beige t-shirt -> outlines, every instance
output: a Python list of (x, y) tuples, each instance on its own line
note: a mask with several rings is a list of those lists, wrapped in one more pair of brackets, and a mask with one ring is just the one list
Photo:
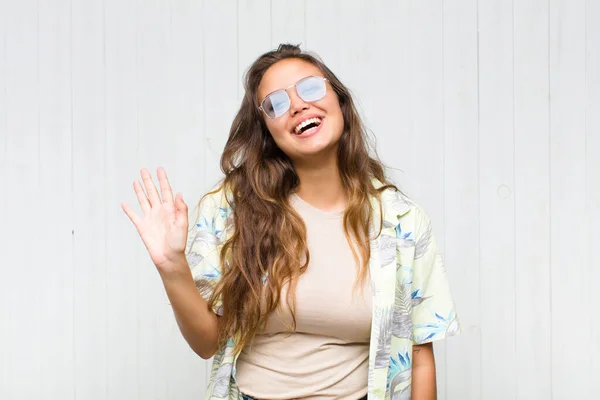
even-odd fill
[(372, 310), (372, 297), (370, 279), (366, 280), (363, 292), (352, 290), (357, 274), (357, 266), (343, 229), (343, 212), (327, 212), (314, 208), (296, 195), (292, 195), (291, 203), (303, 219), (307, 229), (307, 242), (310, 255), (310, 262), (306, 271), (299, 279), (296, 294), (296, 332), (291, 334), (292, 320), (289, 309), (285, 303), (286, 287), (282, 292), (283, 310), (278, 310), (269, 317), (265, 333), (256, 337), (251, 347), (243, 350), (236, 363), (236, 378), (241, 392), (257, 399), (359, 399), (367, 394), (368, 357)]

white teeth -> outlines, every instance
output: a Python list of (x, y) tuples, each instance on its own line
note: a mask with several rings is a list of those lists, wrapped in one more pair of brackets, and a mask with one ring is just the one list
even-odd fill
[(306, 120), (296, 126), (295, 131), (296, 134), (300, 134), (300, 133), (302, 129), (303, 128), (310, 124), (316, 124), (317, 126), (320, 125), (321, 121), (321, 118), (312, 118), (307, 120)]

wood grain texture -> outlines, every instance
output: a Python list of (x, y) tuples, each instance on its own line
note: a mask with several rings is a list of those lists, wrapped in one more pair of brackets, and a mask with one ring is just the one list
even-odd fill
[(597, 240), (600, 236), (600, 175), (600, 105), (600, 23), (600, 2), (588, 0), (586, 4), (586, 158), (586, 219), (587, 223), (586, 238), (587, 269), (589, 273), (588, 288), (590, 295), (590, 313), (591, 331), (590, 348), (591, 368), (589, 374), (592, 378), (587, 389), (588, 396), (591, 397), (600, 393), (600, 380), (595, 378), (600, 375), (600, 322), (594, 313), (596, 308), (600, 303), (600, 291), (597, 286), (600, 281), (600, 254), (598, 250)]
[(106, 224), (107, 324), (107, 361), (110, 366), (107, 372), (107, 398), (138, 398), (140, 393), (140, 372), (138, 368), (139, 347), (138, 342), (140, 335), (146, 335), (139, 328), (139, 282), (152, 274), (151, 265), (139, 266), (138, 250), (139, 236), (124, 213), (118, 213), (122, 200), (135, 208), (137, 213), (141, 215), (134, 193), (132, 183), (135, 178), (139, 178), (138, 143), (138, 46), (138, 19), (135, 0), (120, 1), (105, 1), (105, 31), (106, 121), (106, 201), (107, 217)]
[(378, 155), (387, 167), (390, 178), (406, 193), (411, 193), (412, 181), (404, 174), (411, 164), (407, 162), (410, 156), (409, 142), (411, 144), (410, 121), (410, 84), (408, 51), (410, 41), (408, 37), (410, 17), (406, 11), (407, 7), (405, 3), (376, 0), (365, 11), (366, 20), (369, 27), (364, 33), (367, 45), (367, 56), (370, 61), (368, 69), (356, 82), (347, 82), (351, 84), (361, 85), (361, 98), (356, 100), (362, 105), (364, 121), (375, 142)]
[(270, 25), (271, 47), (276, 48), (279, 44), (283, 43), (300, 44), (303, 48), (306, 44), (305, 26), (306, 22), (306, 6), (304, 1), (288, 0), (274, 1), (270, 0)]
[[(342, 67), (339, 61), (340, 53), (339, 43), (341, 42), (339, 30), (342, 29), (342, 24), (339, 18), (340, 0), (335, 0), (324, 2), (317, 0), (305, 0), (305, 44), (303, 48), (317, 53), (324, 61), (336, 74), (341, 75), (343, 71), (339, 71)], [(344, 79), (342, 74), (339, 78)]]
[[(175, 158), (164, 155), (178, 153), (170, 131), (169, 116), (169, 109), (172, 93), (170, 89), (169, 60), (172, 54), (171, 19), (171, 11), (170, 4), (157, 0), (138, 4), (138, 22), (137, 29), (138, 51), (137, 73), (139, 89), (137, 102), (138, 108), (138, 159), (139, 167), (147, 167), (153, 178), (154, 185), (158, 186), (156, 169), (161, 165), (170, 171), (170, 162)], [(174, 322), (172, 312), (166, 307), (163, 285), (144, 247), (140, 245), (138, 256), (139, 279), (138, 304), (139, 337), (138, 342), (138, 369), (139, 373), (138, 390), (140, 398), (158, 399), (166, 398), (169, 384), (165, 378), (170, 368), (166, 361), (170, 351), (169, 336), (170, 328)]]
[[(71, 55), (70, 5), (69, 1), (58, 1), (53, 4), (38, 2), (38, 30), (39, 46), (38, 51), (39, 107), (39, 200), (43, 205), (41, 214), (36, 217), (44, 221), (38, 250), (48, 262), (42, 262), (34, 268), (36, 276), (43, 276), (43, 282), (36, 290), (41, 298), (37, 304), (40, 314), (44, 335), (38, 335), (42, 365), (38, 380), (40, 397), (74, 399), (74, 316), (72, 312), (74, 306), (73, 279), (74, 274), (73, 251), (73, 198), (71, 177), (73, 164), (72, 145)], [(48, 346), (48, 337), (53, 345)]]
[(96, 400), (108, 398), (108, 315), (106, 306), (108, 299), (107, 257), (106, 156), (106, 103), (105, 38), (104, 9), (102, 3), (73, 2), (71, 7), (72, 133), (73, 159), (72, 163), (73, 217), (73, 270), (75, 374), (75, 397)]
[(479, 135), (480, 259), (480, 281), (481, 301), (481, 376), (482, 398), (493, 400), (516, 397), (516, 377), (512, 370), (516, 363), (515, 340), (515, 254), (514, 139), (513, 20), (513, 2), (499, 0), (480, 3), (478, 9), (479, 43)]
[(241, 79), (238, 56), (239, 51), (238, 18), (238, 6), (236, 2), (223, 2), (212, 0), (205, 0), (203, 17), (204, 55), (204, 73), (203, 77), (204, 87), (203, 101), (204, 123), (203, 127), (205, 136), (203, 166), (207, 186), (213, 187), (222, 176), (220, 165), (220, 159), (235, 114), (239, 108), (239, 91)]
[[(271, 49), (271, 22), (272, 18), (271, 11), (271, 2), (268, 0), (238, 0), (237, 21), (237, 57), (238, 61), (237, 66), (238, 85), (237, 100), (240, 105), (244, 94), (243, 79), (250, 65), (261, 55)], [(222, 48), (225, 52), (230, 51), (233, 55), (234, 48)]]
[(514, 99), (515, 191), (515, 244), (516, 352), (516, 365), (517, 399), (552, 399), (551, 353), (552, 333), (551, 327), (550, 278), (549, 270), (550, 260), (550, 212), (549, 175), (550, 139), (549, 132), (548, 3), (536, 0), (514, 3)]
[(586, 54), (585, 1), (571, 1), (551, 0), (549, 9), (550, 111), (550, 207), (551, 216), (550, 235), (552, 309), (552, 370), (553, 398), (559, 399), (574, 398), (586, 398), (592, 394), (587, 391), (592, 378), (590, 374), (592, 356), (589, 351), (573, 351), (573, 345), (579, 343), (591, 343), (591, 318), (595, 309), (591, 306), (589, 288), (590, 270), (587, 263), (586, 242), (586, 100)]
[[(590, 292), (590, 304), (593, 311), (600, 303), (600, 291), (597, 286), (600, 281), (600, 271), (597, 267), (600, 263), (600, 254), (598, 250), (597, 240), (600, 236), (600, 171), (600, 101), (600, 23), (600, 2), (588, 0), (586, 9), (587, 13), (586, 26), (586, 79), (587, 89), (586, 96), (587, 100), (586, 113), (586, 183), (587, 249), (587, 265), (590, 275), (588, 283)], [(597, 318), (591, 317), (591, 344), (590, 349), (592, 365), (589, 376), (596, 377), (600, 375), (600, 323)], [(600, 393), (600, 379), (591, 379), (588, 391), (590, 397), (594, 394)]]
[(482, 338), (481, 321), (484, 311), (480, 306), (483, 294), (480, 287), (481, 279), (479, 266), (481, 257), (480, 226), (480, 138), (479, 133), (477, 32), (478, 28), (477, 1), (471, 1), (460, 6), (456, 3), (445, 2), (443, 12), (444, 38), (444, 210), (445, 258), (457, 308), (463, 329), (462, 334), (447, 344), (447, 399), (483, 399), (482, 377), (484, 373), (482, 361)]
[[(41, 294), (33, 290), (24, 291), (25, 283), (40, 274), (44, 257), (34, 259), (26, 256), (31, 254), (30, 245), (41, 240), (42, 232), (34, 227), (39, 226), (40, 214), (35, 212), (39, 203), (40, 166), (39, 161), (40, 142), (39, 137), (39, 115), (40, 109), (38, 67), (39, 48), (37, 8), (34, 1), (24, 1), (10, 7), (5, 20), (5, 84), (4, 93), (6, 105), (5, 114), (6, 133), (3, 138), (5, 145), (5, 179), (2, 183), (2, 194), (5, 198), (6, 213), (3, 228), (7, 232), (3, 239), (7, 243), (3, 256), (2, 267), (6, 268), (9, 274), (4, 301), (10, 306), (9, 319), (3, 338), (8, 347), (4, 349), (9, 362), (7, 367), (9, 388), (5, 390), (7, 398), (40, 397), (43, 391), (31, 377), (44, 371), (44, 360), (36, 355), (44, 350), (39, 333), (43, 316), (38, 304), (42, 301)], [(14, 380), (21, 382), (20, 387), (10, 384)]]
[[(8, 80), (8, 67), (7, 48), (9, 8), (7, 2), (0, 2), (0, 9), (0, 182), (8, 182), (8, 100), (7, 96)], [(11, 387), (12, 347), (9, 343), (12, 323), (17, 317), (16, 308), (10, 304), (11, 297), (9, 279), (0, 280), (0, 321), (8, 321), (0, 325), (0, 354), (4, 354), (0, 362), (0, 398), (7, 398)], [(9, 247), (7, 239), (9, 234), (8, 215), (8, 195), (0, 195), (0, 253), (6, 255), (4, 260), (9, 261), (8, 252)], [(8, 186), (4, 190), (8, 191)]]

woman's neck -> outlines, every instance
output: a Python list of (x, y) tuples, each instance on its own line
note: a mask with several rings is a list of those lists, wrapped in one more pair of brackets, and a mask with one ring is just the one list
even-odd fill
[(325, 165), (313, 166), (310, 165), (296, 166), (296, 172), (299, 176), (300, 184), (296, 194), (306, 202), (319, 209), (326, 211), (343, 211), (347, 205), (347, 198), (336, 162)]

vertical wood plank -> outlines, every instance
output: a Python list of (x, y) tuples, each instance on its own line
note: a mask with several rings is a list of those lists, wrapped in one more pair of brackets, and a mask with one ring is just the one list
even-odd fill
[(446, 263), (451, 266), (453, 273), (449, 278), (453, 293), (463, 330), (462, 334), (447, 343), (447, 399), (482, 399), (481, 374), (481, 344), (480, 273), (479, 269), (480, 247), (479, 161), (478, 109), (477, 10), (477, 0), (460, 3), (443, 2), (444, 46), (444, 227), (445, 255)]
[[(600, 264), (600, 256), (598, 250), (597, 240), (600, 236), (600, 23), (600, 2), (588, 0), (586, 6), (587, 13), (586, 18), (586, 79), (587, 83), (586, 92), (587, 101), (586, 108), (586, 165), (585, 169), (586, 179), (587, 260), (589, 275), (588, 285), (590, 292), (590, 311), (594, 312), (595, 308), (600, 302), (600, 292), (597, 285), (600, 280), (600, 272), (598, 268)], [(600, 380), (595, 378), (600, 376), (600, 321), (594, 316), (590, 318), (591, 326), (591, 345), (589, 349), (592, 364), (589, 375), (593, 378), (589, 381), (588, 398), (591, 399), (595, 394), (600, 393)]]
[[(365, 118), (368, 82), (366, 78), (370, 72), (368, 68), (372, 61), (369, 56), (373, 54), (367, 41), (369, 16), (374, 11), (365, 3), (358, 3), (351, 7), (347, 7), (345, 2), (333, 1), (327, 3), (307, 2), (306, 16), (307, 26), (306, 31), (308, 45), (306, 49), (317, 54), (349, 90), (361, 117)], [(355, 28), (361, 26), (362, 30)]]
[[(169, 124), (169, 106), (171, 98), (169, 70), (169, 58), (171, 57), (170, 4), (159, 0), (137, 2), (138, 24), (137, 30), (138, 50), (137, 74), (138, 78), (138, 165), (147, 168), (152, 176), (154, 185), (158, 187), (157, 169), (160, 165), (170, 171), (171, 162), (177, 156), (177, 150)], [(144, 246), (139, 246), (139, 288), (138, 296), (139, 308), (138, 369), (139, 373), (138, 392), (140, 398), (155, 399), (166, 398), (168, 390), (167, 380), (169, 345), (168, 341), (170, 328), (174, 322), (172, 312), (168, 309), (165, 299), (164, 286)]]
[(516, 361), (515, 346), (515, 271), (514, 173), (513, 62), (513, 1), (494, 0), (479, 3), (478, 10), (479, 42), (479, 121), (480, 237), (481, 344), (481, 376), (482, 398), (493, 400), (498, 399), (514, 398), (516, 394), (516, 377), (513, 369)]
[[(408, 65), (407, 77), (402, 79), (406, 86), (399, 90), (407, 92), (402, 104), (406, 106), (409, 134), (399, 145), (405, 149), (403, 158), (412, 196), (421, 204), (437, 226), (442, 230), (443, 206), (444, 104), (443, 65), (443, 19), (441, 2), (425, 2), (411, 0), (406, 11), (408, 28), (405, 34), (409, 39), (406, 43), (407, 52), (398, 56), (407, 59)], [(393, 123), (395, 112), (386, 116), (386, 125)], [(386, 132), (382, 134), (386, 139), (391, 136)], [(442, 246), (444, 237), (440, 237), (438, 241)], [(391, 42), (388, 47), (396, 47)], [(389, 74), (388, 79), (396, 74)]]
[[(0, 2), (0, 182), (8, 182), (8, 153), (8, 101), (7, 97), (8, 83), (7, 37), (8, 33), (8, 2)], [(4, 354), (0, 362), (0, 398), (9, 398), (9, 385), (11, 381), (11, 350), (9, 345), (12, 321), (14, 317), (12, 312), (10, 287), (8, 279), (2, 279), (0, 283), (0, 320), (7, 322), (0, 325), (0, 354)], [(0, 196), (0, 228), (0, 250), (1, 254), (8, 254), (8, 245), (9, 233), (8, 226), (7, 195)], [(9, 193), (7, 188), (2, 193)]]
[[(421, 205), (432, 220), (434, 233), (443, 257), (445, 256), (444, 185), (444, 112), (443, 49), (443, 10), (441, 1), (426, 1), (410, 0), (408, 4), (408, 34), (406, 58), (409, 66), (409, 72), (405, 78), (406, 88), (400, 89), (407, 93), (405, 100), (407, 107), (404, 112), (408, 116), (409, 136), (399, 143), (403, 150), (404, 156), (400, 166), (406, 170), (405, 179), (410, 188), (410, 196)], [(441, 340), (434, 343), (436, 363), (438, 395), (440, 400), (446, 399), (447, 372), (446, 363), (446, 347), (449, 341)], [(395, 113), (386, 116), (386, 132), (381, 133), (386, 142), (391, 136), (387, 131), (394, 120)], [(447, 264), (448, 275), (457, 278), (454, 265)], [(389, 48), (394, 49), (400, 47), (392, 44)], [(379, 62), (387, 62), (384, 58)], [(379, 94), (383, 88), (378, 88)], [(453, 292), (458, 289), (453, 286)]]
[[(315, 52), (324, 59), (325, 63), (337, 74), (341, 74), (341, 67), (338, 61), (341, 52), (338, 45), (340, 42), (339, 28), (341, 24), (339, 17), (339, 0), (325, 2), (316, 0), (305, 0), (305, 44), (304, 49)], [(339, 79), (343, 79), (342, 75)]]
[[(217, 37), (212, 35), (210, 40), (204, 39), (204, 71), (203, 80), (205, 89), (203, 99), (205, 117), (204, 122), (205, 141), (204, 146), (204, 163), (205, 179), (207, 187), (212, 187), (223, 175), (220, 169), (220, 158), (229, 133), (232, 121), (239, 108), (238, 94), (240, 78), (238, 71), (238, 36), (237, 3), (233, 2), (220, 2), (216, 0), (205, 0), (203, 22), (203, 36), (207, 37), (211, 32), (221, 32)], [(222, 61), (223, 49), (227, 49), (227, 62)]]
[(237, 22), (238, 48), (237, 46), (238, 56), (238, 90), (237, 95), (238, 103), (240, 103), (244, 95), (243, 80), (246, 72), (252, 63), (261, 55), (271, 49), (271, 2), (268, 0), (238, 0)]
[[(139, 166), (137, 162), (138, 130), (137, 93), (138, 89), (137, 66), (136, 62), (138, 21), (135, 1), (105, 0), (105, 11), (106, 119), (106, 228), (107, 320), (107, 397), (135, 399), (139, 397), (138, 346), (139, 337), (138, 326), (138, 285), (139, 279), (137, 249), (141, 242), (134, 227), (120, 208), (120, 203), (124, 201), (138, 209), (132, 185), (133, 180), (139, 178)], [(146, 268), (146, 273), (150, 273), (150, 268)], [(144, 369), (152, 366), (144, 365)]]
[[(170, 32), (171, 38), (168, 77), (169, 86), (168, 125), (176, 150), (173, 154), (168, 154), (169, 166), (168, 174), (174, 193), (182, 192), (185, 200), (189, 207), (191, 218), (195, 218), (195, 204), (202, 194), (205, 184), (203, 169), (203, 153), (205, 134), (202, 128), (203, 120), (203, 99), (204, 85), (202, 80), (203, 74), (204, 50), (202, 44), (205, 39), (202, 30), (203, 2), (192, 0), (170, 2)], [(172, 309), (165, 298), (168, 321), (168, 335), (166, 339), (168, 350), (166, 361), (167, 399), (203, 398), (207, 383), (205, 376), (208, 369), (206, 362), (193, 352), (181, 334), (173, 315)]]
[(74, 273), (73, 254), (73, 211), (71, 178), (72, 164), (71, 120), (70, 19), (70, 0), (53, 1), (53, 4), (38, 1), (39, 37), (39, 89), (40, 191), (44, 212), (43, 224), (50, 230), (39, 242), (37, 251), (48, 261), (32, 268), (32, 272), (43, 278), (43, 284), (36, 289), (41, 299), (37, 306), (40, 312), (39, 322), (44, 334), (38, 336), (40, 357), (44, 360), (40, 373), (37, 377), (40, 397), (52, 399), (74, 399), (74, 365), (73, 332), (74, 322), (73, 309), (74, 303), (73, 280)]
[(42, 373), (44, 366), (43, 347), (38, 333), (45, 328), (40, 324), (42, 317), (40, 304), (43, 300), (40, 292), (32, 289), (31, 282), (36, 281), (42, 286), (45, 261), (44, 257), (34, 258), (28, 257), (32, 252), (31, 248), (45, 236), (39, 228), (41, 222), (45, 224), (43, 214), (50, 211), (40, 205), (40, 167), (39, 114), (40, 110), (38, 64), (38, 9), (35, 1), (25, 1), (10, 4), (6, 18), (5, 56), (6, 90), (6, 134), (4, 138), (6, 145), (6, 179), (2, 184), (2, 192), (6, 193), (4, 206), (8, 210), (3, 228), (8, 232), (7, 243), (2, 264), (10, 268), (6, 300), (11, 309), (7, 335), (4, 339), (7, 347), (2, 355), (8, 362), (9, 375), (8, 388), (3, 390), (9, 399), (42, 398), (43, 389), (34, 378)]
[(195, 201), (203, 194), (204, 178), (202, 173), (203, 163), (203, 147), (205, 133), (203, 128), (204, 120), (204, 86), (203, 77), (204, 73), (205, 53), (203, 43), (213, 36), (205, 33), (201, 22), (205, 12), (202, 1), (188, 0), (183, 2), (172, 1), (170, 11), (170, 32), (171, 40), (169, 45), (168, 76), (170, 99), (168, 106), (169, 129), (172, 135), (170, 139), (176, 149), (176, 154), (170, 156), (169, 180), (175, 192), (183, 192), (186, 204), (193, 206)]
[(368, 56), (371, 61), (369, 69), (361, 79), (364, 83), (361, 100), (364, 105), (365, 123), (375, 136), (379, 156), (388, 168), (387, 172), (390, 178), (405, 192), (409, 195), (413, 193), (409, 176), (403, 174), (411, 165), (409, 161), (410, 153), (408, 146), (411, 141), (412, 132), (410, 118), (410, 86), (409, 39), (410, 16), (408, 12), (408, 2), (391, 2), (387, 0), (378, 0), (371, 3), (366, 12), (368, 28), (365, 33), (365, 39), (368, 44)]
[[(352, 7), (348, 7), (346, 3), (338, 0), (329, 2), (320, 2), (308, 0), (306, 4), (306, 32), (307, 50), (317, 53), (325, 63), (351, 91), (359, 109), (362, 111), (362, 99), (360, 86), (367, 74), (366, 65), (371, 62), (366, 54), (371, 54), (367, 41), (367, 18), (371, 11), (365, 3), (358, 3)], [(363, 27), (359, 30), (355, 27)]]
[(271, 16), (270, 22), (271, 28), (271, 47), (276, 48), (282, 43), (301, 44), (303, 49), (305, 48), (305, 26), (306, 22), (305, 15), (306, 10), (304, 1), (288, 0), (270, 0)]
[(72, 102), (73, 189), (74, 259), (74, 296), (75, 398), (88, 400), (104, 399), (108, 398), (107, 373), (107, 316), (106, 229), (106, 155), (105, 150), (106, 128), (105, 120), (104, 11), (102, 3), (80, 2), (73, 1), (71, 5), (72, 28), (71, 32)]
[(550, 152), (549, 139), (548, 4), (543, 0), (514, 1), (514, 60), (515, 130), (514, 134), (515, 160), (515, 212), (516, 274), (515, 278), (516, 290), (516, 367), (513, 371), (517, 384), (516, 398), (524, 400), (536, 399), (540, 400), (552, 398), (551, 356), (552, 333), (551, 329), (550, 284), (550, 267), (549, 158)]
[[(360, 113), (364, 115), (364, 104), (362, 96), (364, 92), (365, 81), (364, 77), (370, 73), (369, 66), (371, 62), (368, 56), (371, 54), (365, 33), (368, 28), (367, 12), (369, 5), (364, 2), (358, 2), (349, 8), (346, 3), (342, 1), (336, 1), (336, 6), (334, 18), (334, 28), (337, 34), (336, 38), (330, 44), (336, 47), (337, 53), (335, 61), (338, 65), (335, 70), (344, 84), (350, 89)], [(358, 30), (357, 27), (364, 27)]]
[(593, 310), (589, 301), (588, 284), (591, 275), (587, 267), (586, 242), (586, 171), (585, 100), (586, 96), (585, 45), (585, 1), (550, 0), (550, 105), (551, 117), (550, 180), (551, 242), (552, 315), (552, 368), (553, 397), (557, 399), (570, 398), (588, 398), (587, 388), (592, 378), (590, 374), (591, 356), (589, 350), (574, 351), (573, 345), (587, 345), (591, 343), (590, 320)]

